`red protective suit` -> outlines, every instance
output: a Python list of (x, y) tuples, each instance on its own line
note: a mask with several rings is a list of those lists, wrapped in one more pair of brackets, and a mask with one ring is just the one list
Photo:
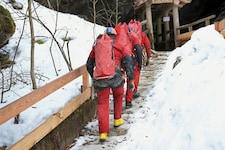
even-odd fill
[[(148, 60), (151, 56), (151, 45), (149, 40), (147, 36), (144, 32), (142, 32), (141, 37), (141, 43), (142, 49), (145, 48), (146, 50)], [(134, 69), (134, 73), (135, 83), (134, 81), (135, 85), (135, 89), (133, 93), (136, 93), (138, 88), (140, 77), (140, 70), (138, 68), (138, 64), (137, 62), (133, 65), (135, 65)], [(127, 101), (132, 102), (129, 100), (133, 100), (131, 98), (131, 94), (127, 95), (129, 96)]]
[[(98, 116), (99, 128), (99, 133), (109, 132), (110, 131), (109, 118), (110, 109), (109, 108), (109, 102), (110, 88), (106, 88), (97, 92), (98, 100), (97, 110), (99, 111), (97, 112)], [(120, 119), (122, 115), (122, 102), (124, 89), (123, 84), (121, 87), (117, 88), (113, 88), (112, 91), (114, 99), (113, 101), (114, 105), (114, 119)]]
[(149, 39), (146, 33), (142, 32), (141, 36), (142, 34), (142, 40), (141, 44), (142, 48), (145, 48), (146, 50), (148, 60), (151, 56), (151, 44)]
[[(98, 111), (97, 113), (98, 117), (99, 127), (99, 133), (107, 133), (110, 131), (109, 120), (109, 110), (110, 112), (109, 106), (109, 102), (110, 90), (112, 90), (114, 106), (114, 119), (119, 119), (121, 118), (122, 110), (122, 103), (124, 91), (124, 84), (117, 88), (111, 88), (109, 87), (101, 89), (97, 91), (98, 103), (97, 107)], [(118, 67), (122, 67), (126, 69), (125, 71), (128, 73), (128, 78), (133, 81), (134, 77), (133, 72), (132, 59), (130, 54), (130, 50), (125, 46), (120, 44), (116, 41), (115, 41), (113, 49), (114, 51), (115, 62), (117, 69)], [(95, 65), (95, 46), (93, 46), (92, 50), (89, 55), (86, 65), (88, 71), (92, 78), (93, 76), (93, 72)]]
[[(130, 42), (132, 49), (134, 60), (133, 58), (134, 62), (134, 80), (135, 88), (133, 92), (132, 92), (128, 90), (126, 90), (126, 98), (125, 96), (126, 102), (132, 102), (133, 97), (133, 93), (137, 91), (137, 89), (139, 82), (141, 67), (142, 65), (142, 53), (138, 55), (141, 55), (141, 56), (139, 56), (137, 55), (137, 51), (135, 49), (139, 48), (135, 46), (138, 46), (139, 45), (141, 50), (141, 42), (140, 35), (137, 35), (137, 32), (133, 32), (132, 29), (129, 34), (130, 40)], [(128, 78), (127, 83), (129, 83), (129, 79)]]

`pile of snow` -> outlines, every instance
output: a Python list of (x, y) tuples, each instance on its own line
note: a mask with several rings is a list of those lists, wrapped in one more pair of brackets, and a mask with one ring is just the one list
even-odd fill
[[(202, 149), (207, 150), (211, 150), (215, 149), (220, 150), (225, 149), (225, 134), (223, 134), (225, 127), (225, 111), (224, 107), (225, 91), (225, 41), (222, 35), (214, 30), (214, 24), (200, 29), (193, 33), (190, 41), (185, 44), (185, 45), (174, 50), (169, 57), (165, 68), (160, 78), (156, 81), (154, 89), (148, 95), (148, 101), (140, 111), (145, 111), (145, 113), (141, 120), (139, 117), (129, 130), (127, 137), (128, 140), (115, 148), (121, 150), (135, 149), (136, 150), (146, 149), (163, 150), (198, 150)], [(177, 57), (181, 57), (181, 62), (173, 69), (174, 61), (175, 63)]]

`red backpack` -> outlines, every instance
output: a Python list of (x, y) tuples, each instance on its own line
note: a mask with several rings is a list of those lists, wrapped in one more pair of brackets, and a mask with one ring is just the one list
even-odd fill
[(119, 43), (124, 45), (128, 45), (130, 50), (131, 48), (132, 50), (132, 47), (129, 36), (128, 35), (128, 27), (126, 23), (120, 23), (116, 25), (115, 29), (117, 33), (117, 35), (116, 39), (118, 42)]
[(114, 77), (115, 73), (115, 62), (113, 46), (113, 39), (106, 34), (103, 34), (101, 38), (97, 39), (95, 47), (95, 69), (93, 73), (94, 80), (95, 79), (109, 79), (113, 77)]
[(131, 32), (135, 33), (140, 40), (142, 39), (141, 35), (142, 31), (142, 26), (141, 22), (137, 21), (134, 19), (130, 20), (130, 22), (128, 24), (130, 31)]

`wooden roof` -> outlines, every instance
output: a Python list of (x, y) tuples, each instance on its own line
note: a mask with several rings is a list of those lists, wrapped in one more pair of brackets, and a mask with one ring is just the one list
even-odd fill
[(135, 9), (137, 9), (141, 7), (143, 7), (141, 6), (147, 2), (151, 2), (153, 4), (164, 4), (173, 3), (174, 5), (178, 5), (179, 7), (183, 7), (185, 5), (189, 3), (191, 3), (192, 0), (134, 0), (134, 5)]
[(158, 17), (162, 16), (164, 11), (171, 9), (173, 5), (177, 5), (178, 7), (182, 7), (187, 4), (191, 2), (193, 0), (135, 0), (134, 3), (134, 9), (137, 10), (138, 10), (146, 5), (144, 4), (148, 2), (152, 4), (151, 6), (152, 14), (153, 19)]
[(149, 1), (150, 2), (153, 4), (158, 4), (169, 3), (173, 3), (173, 0), (135, 0), (134, 2), (134, 6), (135, 8), (139, 8), (144, 4)]

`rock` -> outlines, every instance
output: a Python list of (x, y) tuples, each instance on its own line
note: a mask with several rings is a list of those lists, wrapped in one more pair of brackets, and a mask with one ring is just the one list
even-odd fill
[(22, 3), (17, 2), (13, 2), (15, 3), (12, 3), (13, 8), (19, 10), (23, 8), (23, 7)]
[(4, 46), (8, 41), (10, 37), (14, 34), (16, 26), (15, 25), (14, 21), (11, 16), (10, 12), (2, 6), (0, 4), (0, 47)]

